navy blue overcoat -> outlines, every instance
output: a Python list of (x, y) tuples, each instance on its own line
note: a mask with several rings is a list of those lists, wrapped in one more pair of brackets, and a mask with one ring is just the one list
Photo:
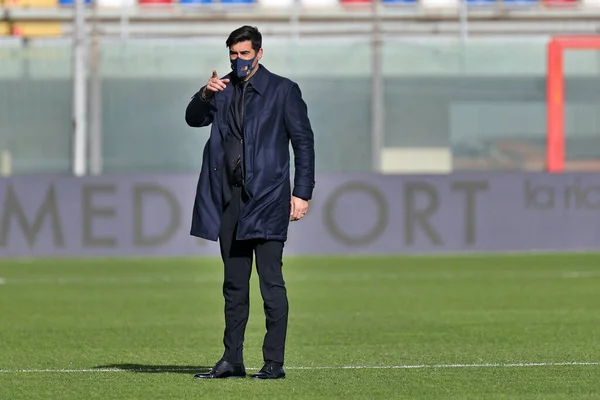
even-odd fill
[[(298, 85), (289, 79), (272, 73), (260, 64), (259, 69), (252, 78), (252, 85), (256, 92), (246, 106), (244, 124), (245, 186), (248, 198), (241, 208), (237, 232), (237, 240), (261, 239), (286, 241), (289, 227), (291, 195), (307, 200), (311, 200), (315, 181), (315, 163), (314, 138), (305, 103)], [(223, 209), (223, 194), (224, 152), (221, 141), (229, 134), (228, 112), (233, 96), (233, 87), (228, 83), (225, 90), (216, 93), (208, 100), (203, 100), (200, 94), (203, 88), (195, 94), (186, 109), (186, 122), (191, 127), (204, 127), (212, 124), (209, 138), (204, 148), (201, 170), (198, 181), (192, 216), (191, 235), (214, 241), (218, 240)], [(290, 186), (290, 141), (294, 154), (295, 170), (293, 193)], [(232, 78), (229, 74), (222, 78)]]

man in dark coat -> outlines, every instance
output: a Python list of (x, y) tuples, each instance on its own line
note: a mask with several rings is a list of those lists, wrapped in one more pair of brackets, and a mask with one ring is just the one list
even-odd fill
[[(253, 254), (255, 254), (266, 321), (267, 330), (262, 347), (264, 364), (260, 371), (251, 377), (262, 379), (285, 378), (284, 353), (288, 315), (288, 300), (282, 272), (282, 256), (290, 221), (299, 221), (306, 214), (314, 186), (314, 137), (300, 89), (295, 82), (272, 73), (259, 63), (263, 54), (261, 33), (254, 27), (244, 26), (231, 33), (226, 42), (233, 71), (220, 79), (214, 69), (211, 78), (193, 97), (186, 110), (186, 123), (194, 128), (212, 125), (209, 139), (204, 149), (202, 167), (198, 182), (192, 221), (191, 235), (219, 242), (224, 268), (223, 294), (225, 301), (224, 355), (209, 372), (196, 374), (195, 378), (221, 378), (246, 376), (243, 358), (243, 340), (249, 313), (249, 282), (251, 274)], [(290, 183), (290, 141), (294, 152), (295, 170), (293, 192)]]

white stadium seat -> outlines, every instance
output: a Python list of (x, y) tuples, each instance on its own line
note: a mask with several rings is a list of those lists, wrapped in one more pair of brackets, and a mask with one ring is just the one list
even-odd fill
[(294, 5), (295, 0), (259, 0), (259, 4), (262, 6), (269, 7), (285, 8), (289, 8)]
[(423, 8), (455, 8), (459, 6), (459, 0), (420, 0), (420, 3)]
[(339, 5), (340, 4), (339, 0), (302, 0), (301, 2), (302, 6), (307, 7), (334, 7)]
[(136, 5), (138, 1), (134, 0), (96, 0), (98, 5), (98, 7), (105, 8), (111, 8), (132, 7)]

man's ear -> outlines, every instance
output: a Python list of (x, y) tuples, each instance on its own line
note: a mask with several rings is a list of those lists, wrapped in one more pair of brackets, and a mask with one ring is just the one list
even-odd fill
[(261, 48), (260, 48), (257, 54), (257, 59), (259, 62), (262, 57), (263, 53), (263, 49)]

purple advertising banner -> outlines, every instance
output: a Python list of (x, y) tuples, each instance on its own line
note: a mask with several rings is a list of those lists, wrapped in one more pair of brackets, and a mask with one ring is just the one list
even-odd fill
[[(363, 174), (322, 174), (317, 176), (317, 183), (307, 216), (302, 221), (290, 223), (289, 239), (286, 245), (286, 255), (351, 254), (392, 254), (523, 251), (557, 251), (600, 250), (600, 174), (589, 174), (482, 173), (421, 176), (405, 175), (396, 176)], [(93, 256), (218, 256), (218, 244), (189, 236), (189, 230), (197, 178), (196, 174), (166, 175), (120, 175), (89, 178), (59, 177), (29, 177), (0, 179), (0, 257)]]

